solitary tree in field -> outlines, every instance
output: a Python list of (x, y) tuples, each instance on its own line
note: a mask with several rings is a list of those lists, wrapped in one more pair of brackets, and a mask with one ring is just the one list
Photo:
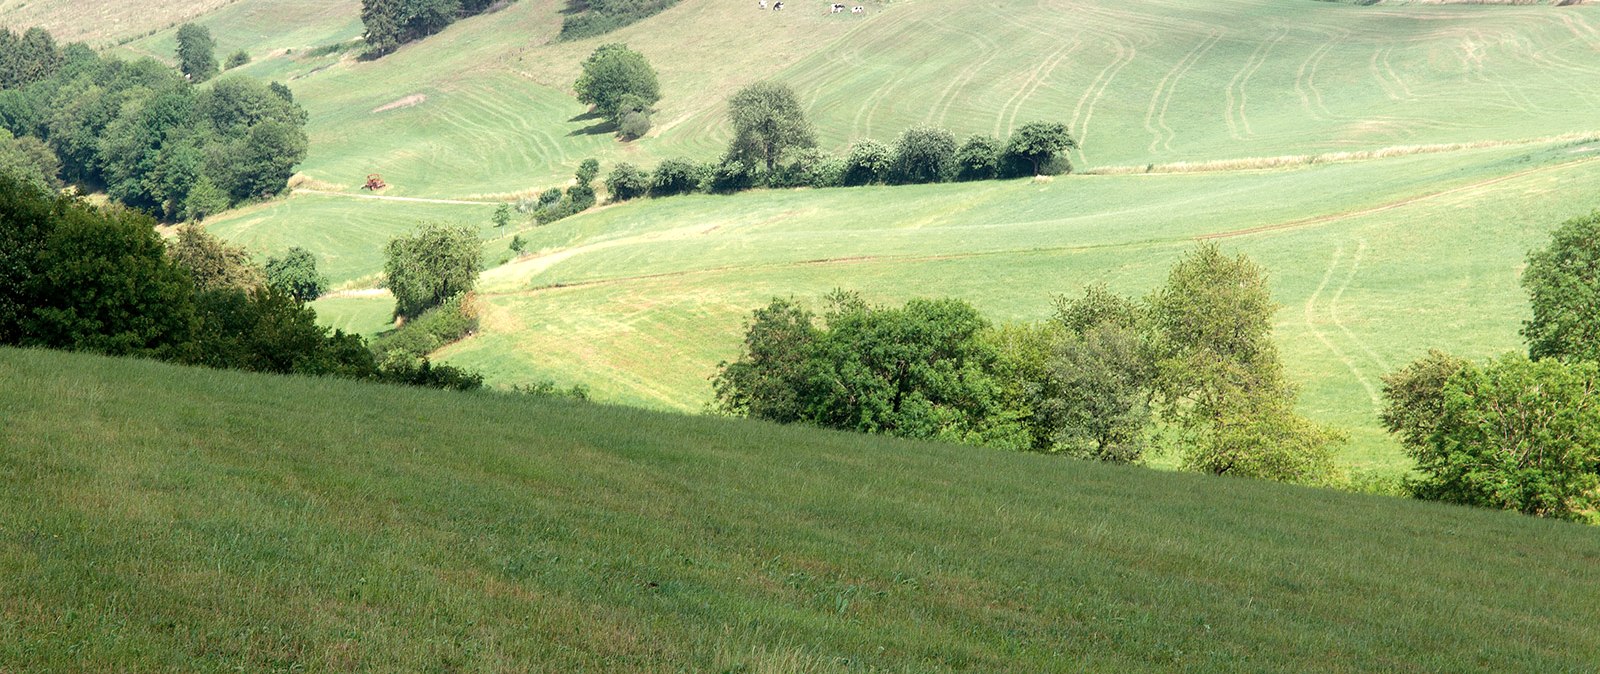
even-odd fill
[(763, 81), (748, 86), (736, 93), (729, 101), (729, 111), (735, 134), (729, 149), (729, 160), (752, 165), (764, 166), (769, 175), (789, 151), (814, 147), (816, 143), (813, 127), (807, 119), (796, 95), (786, 84)]
[(597, 111), (621, 130), (624, 121), (630, 122), (625, 134), (636, 138), (649, 130), (648, 117), (653, 105), (661, 99), (657, 74), (642, 54), (630, 49), (624, 44), (612, 43), (597, 48), (582, 64), (582, 73), (574, 85), (574, 89), (580, 102), (593, 105)]
[(1070, 165), (1066, 161), (1065, 153), (1077, 147), (1076, 141), (1072, 139), (1066, 124), (1051, 122), (1032, 122), (1019, 127), (1009, 138), (1004, 151), (1007, 158), (1028, 163), (1032, 168), (1032, 174), (1036, 176), (1051, 173), (1070, 173)]
[(1569, 220), (1556, 230), (1549, 247), (1531, 254), (1521, 282), (1530, 294), (1533, 316), (1525, 324), (1522, 332), (1528, 343), (1531, 357), (1600, 362), (1600, 210), (1587, 216)]
[(450, 297), (470, 291), (476, 283), (481, 253), (478, 237), (470, 227), (453, 227), (440, 224), (429, 224), (409, 236), (403, 236), (390, 241), (386, 248), (386, 273), (389, 287), (396, 300), (395, 317), (412, 319)]
[(198, 83), (208, 80), (218, 74), (218, 66), (215, 54), (216, 44), (207, 28), (190, 23), (180, 27), (177, 33), (177, 54), (181, 71), (190, 77), (191, 81)]

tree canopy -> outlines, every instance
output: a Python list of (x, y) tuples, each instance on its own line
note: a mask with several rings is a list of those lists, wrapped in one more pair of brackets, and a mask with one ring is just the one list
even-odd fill
[(401, 318), (414, 318), (447, 299), (470, 291), (476, 283), (481, 253), (478, 237), (470, 227), (455, 227), (428, 223), (412, 234), (395, 238), (386, 245), (386, 283), (396, 299), (395, 316)]
[[(599, 46), (582, 64), (582, 72), (574, 86), (579, 101), (594, 106), (597, 112), (621, 130), (624, 118), (630, 114), (648, 116), (661, 96), (657, 75), (642, 53), (630, 49), (624, 44), (612, 43)], [(642, 131), (637, 127), (629, 129), (628, 135), (637, 137), (649, 129), (646, 123)]]
[(762, 81), (747, 86), (735, 94), (729, 101), (729, 115), (735, 132), (728, 153), (728, 159), (749, 166), (762, 167), (770, 174), (787, 153), (796, 150), (814, 147), (816, 143), (814, 130), (793, 90), (780, 82)]
[(1553, 234), (1549, 246), (1530, 254), (1521, 282), (1529, 294), (1532, 314), (1522, 330), (1532, 358), (1554, 358), (1600, 362), (1600, 210), (1589, 215), (1565, 221)]
[(179, 27), (176, 35), (179, 70), (196, 83), (204, 82), (216, 76), (220, 72), (215, 54), (216, 44), (209, 30), (202, 26), (190, 22)]

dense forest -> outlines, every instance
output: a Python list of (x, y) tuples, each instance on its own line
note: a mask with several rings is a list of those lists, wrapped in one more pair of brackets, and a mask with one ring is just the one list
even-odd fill
[(307, 151), (306, 113), (285, 85), (229, 75), (202, 86), (174, 68), (148, 58), (131, 61), (102, 57), (81, 43), (59, 47), (47, 31), (35, 28), (22, 34), (0, 29), (0, 126), (10, 137), (0, 136), (0, 167), (27, 182), (51, 186), (76, 185), (83, 191), (104, 191), (111, 199), (171, 221), (200, 219), (239, 203), (280, 193)]

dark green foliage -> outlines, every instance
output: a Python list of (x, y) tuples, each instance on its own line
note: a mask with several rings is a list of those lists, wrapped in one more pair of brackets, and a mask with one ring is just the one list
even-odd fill
[(42, 141), (32, 136), (13, 137), (7, 130), (0, 129), (0, 173), (43, 192), (61, 187), (60, 173), (62, 165), (52, 149)]
[(232, 69), (244, 66), (250, 63), (252, 59), (246, 50), (240, 50), (229, 56), (226, 62), (226, 69)]
[(373, 354), (359, 336), (330, 332), (316, 323), (316, 314), (299, 299), (274, 286), (258, 286), (259, 275), (239, 249), (227, 246), (194, 226), (183, 228), (170, 248), (161, 241), (150, 218), (119, 208), (94, 208), (76, 200), (41, 192), (0, 174), (0, 345), (33, 346), (156, 358), (206, 366), (288, 374), (328, 375), (460, 388), (471, 387), (475, 374), (403, 363), (390, 372), (380, 372)]
[(377, 379), (386, 383), (460, 391), (471, 391), (483, 388), (483, 378), (480, 374), (453, 366), (433, 364), (429, 359), (414, 360), (408, 357), (399, 357), (380, 364)]
[(329, 281), (327, 277), (319, 271), (316, 258), (306, 249), (299, 247), (291, 247), (281, 257), (275, 256), (268, 259), (264, 268), (267, 285), (280, 291), (301, 302), (310, 302), (321, 296), (327, 289)]
[(896, 140), (890, 173), (891, 181), (904, 184), (944, 182), (954, 177), (957, 146), (954, 136), (946, 129), (924, 126), (914, 126), (904, 131)]
[(180, 357), (191, 340), (196, 326), (191, 282), (187, 274), (165, 255), (165, 247), (148, 217), (120, 209), (95, 209), (79, 202), (43, 194), (0, 175), (0, 340), (7, 344), (154, 357)]
[(1470, 362), (1439, 350), (1430, 350), (1426, 356), (1384, 377), (1383, 393), (1386, 403), (1380, 417), (1389, 432), (1397, 435), (1402, 445), (1413, 453), (1427, 445), (1444, 413), (1444, 390), (1450, 379), (1467, 367)]
[(638, 120), (634, 119), (624, 136), (639, 137), (649, 130), (648, 115), (660, 98), (659, 82), (656, 73), (642, 54), (628, 48), (625, 44), (615, 43), (600, 46), (583, 62), (581, 75), (573, 86), (579, 102), (592, 105), (599, 114), (618, 127), (620, 133), (626, 115), (643, 117), (642, 131)]
[[(1600, 365), (1590, 362), (1564, 363), (1554, 359), (1532, 361), (1520, 354), (1510, 354), (1483, 365), (1461, 364), (1428, 405), (1409, 408), (1404, 395), (1390, 398), (1390, 427), (1403, 435), (1408, 452), (1417, 460), (1420, 477), (1410, 483), (1411, 491), (1420, 498), (1517, 511), (1525, 514), (1564, 519), (1582, 519), (1600, 503)], [(1398, 381), (1431, 379), (1427, 375), (1440, 369), (1425, 363), (1395, 377)], [(1415, 423), (1419, 413), (1436, 404), (1439, 416), (1422, 424)], [(1427, 434), (1415, 443), (1417, 430)]]
[(468, 227), (453, 227), (440, 224), (427, 224), (409, 236), (398, 237), (387, 244), (385, 270), (387, 286), (396, 298), (395, 317), (411, 319), (450, 298), (470, 291), (476, 283), (480, 262), (480, 244), (474, 231)]
[(581, 162), (579, 167), (575, 173), (576, 178), (578, 183), (587, 185), (593, 181), (599, 174), (599, 162), (593, 158), (587, 158)]
[(966, 181), (994, 179), (998, 175), (1003, 147), (995, 137), (978, 134), (968, 137), (957, 150), (955, 158), (956, 179)]
[(720, 363), (720, 371), (714, 381), (717, 401), (722, 410), (734, 414), (783, 423), (794, 423), (808, 419), (811, 393), (808, 389), (813, 371), (813, 353), (821, 331), (815, 326), (813, 314), (791, 300), (775, 299), (768, 306), (756, 310), (745, 334), (743, 351), (737, 361)]
[(768, 186), (775, 188), (790, 188), (827, 185), (828, 179), (819, 174), (828, 159), (827, 155), (813, 148), (793, 153), (790, 161), (779, 166), (775, 172), (768, 177)]
[(538, 198), (537, 207), (543, 209), (554, 206), (560, 202), (563, 195), (562, 189), (556, 188), (550, 188), (541, 193)]
[(518, 384), (511, 387), (510, 392), (541, 398), (562, 398), (580, 401), (585, 401), (589, 399), (589, 393), (588, 388), (581, 384), (577, 384), (567, 389), (562, 389), (552, 381), (544, 380), (528, 384)]
[(1600, 211), (1564, 222), (1553, 234), (1551, 242), (1546, 248), (1530, 254), (1521, 282), (1531, 298), (1532, 316), (1524, 325), (1522, 333), (1528, 344), (1531, 357), (1600, 362)]
[(523, 252), (526, 246), (526, 242), (519, 234), (515, 234), (509, 244), (509, 249), (514, 252), (519, 253)]
[(63, 67), (66, 59), (64, 53), (56, 44), (50, 33), (42, 28), (33, 27), (20, 34), (8, 28), (0, 28), (0, 90), (17, 89), (51, 78)]
[(194, 354), (186, 361), (210, 367), (285, 374), (337, 376), (355, 378), (369, 378), (377, 375), (376, 361), (360, 337), (328, 329), (317, 324), (315, 312), (292, 295), (270, 287), (252, 290), (225, 288), (200, 292), (197, 296), (197, 309), (201, 327)]
[(706, 180), (707, 190), (716, 193), (731, 193), (749, 189), (765, 182), (765, 175), (759, 166), (735, 159), (727, 159), (711, 167)]
[(650, 174), (627, 163), (620, 163), (609, 173), (605, 181), (608, 192), (612, 201), (622, 201), (643, 196), (650, 190), (652, 184)]
[(839, 293), (832, 296), (824, 327), (815, 326), (809, 313), (781, 299), (758, 313), (747, 331), (745, 351), (737, 361), (723, 364), (715, 383), (719, 403), (725, 411), (782, 422), (805, 422), (831, 428), (1013, 447), (1025, 443), (1023, 428), (998, 413), (1000, 389), (990, 372), (998, 355), (981, 336), (988, 325), (969, 304), (953, 300), (913, 300), (901, 308), (872, 308), (854, 295)]
[(568, 0), (559, 37), (563, 40), (575, 40), (604, 34), (654, 15), (676, 4), (680, 0)]
[(880, 183), (887, 179), (893, 166), (893, 151), (889, 146), (872, 139), (862, 139), (853, 145), (844, 161), (844, 168), (842, 181), (845, 186), (856, 186)]
[(497, 206), (492, 218), (495, 228), (504, 228), (510, 224), (512, 217), (512, 206), (508, 203), (502, 203)]
[(649, 113), (637, 110), (628, 110), (621, 116), (618, 128), (619, 134), (626, 139), (634, 139), (641, 138), (647, 134), (653, 126)]
[[(1008, 139), (1003, 152), (1001, 163), (1002, 169), (1008, 176), (1031, 175), (1049, 175), (1069, 173), (1072, 169), (1065, 153), (1077, 147), (1065, 124), (1053, 122), (1032, 122), (1023, 125), (1015, 130)], [(1031, 173), (1024, 171), (1023, 167), (1030, 169)]]
[(208, 29), (197, 24), (187, 23), (179, 27), (176, 34), (179, 69), (195, 83), (204, 82), (216, 76), (219, 71), (215, 54), (216, 44)]
[[(201, 89), (192, 86), (174, 71), (148, 58), (133, 62), (101, 58), (80, 45), (68, 45), (50, 76), (23, 90), (0, 91), (0, 123), (20, 139), (32, 136), (52, 150), (47, 156), (34, 141), (28, 156), (48, 166), (59, 166), (59, 178), (89, 191), (105, 191), (114, 201), (172, 220), (199, 220), (241, 201), (280, 193), (306, 151), (306, 115), (287, 88), (238, 77), (225, 78)], [(0, 63), (9, 57), (0, 47)]]
[(396, 329), (373, 339), (370, 349), (377, 355), (380, 362), (390, 362), (397, 358), (396, 353), (416, 359), (424, 358), (446, 345), (469, 335), (478, 328), (478, 320), (467, 295), (457, 295), (447, 299)]
[[(389, 53), (403, 44), (437, 33), (461, 16), (463, 8), (461, 0), (362, 0), (361, 18), (366, 29), (364, 37), (369, 53), (376, 55)], [(471, 6), (481, 8), (482, 2), (469, 2)]]
[(1069, 332), (1057, 343), (1049, 361), (1050, 375), (1048, 393), (1041, 399), (1040, 413), (1054, 431), (1052, 448), (1070, 456), (1122, 463), (1135, 463), (1142, 459), (1147, 442), (1147, 431), (1152, 421), (1151, 384), (1153, 373), (1143, 350), (1142, 335), (1123, 327), (1108, 324), (1095, 327), (1084, 333)]
[(652, 174), (652, 180), (649, 192), (651, 197), (659, 197), (690, 193), (699, 190), (705, 176), (705, 170), (701, 165), (689, 160), (676, 158), (663, 160)]
[(187, 272), (198, 292), (226, 289), (250, 290), (263, 286), (265, 279), (262, 270), (256, 266), (245, 249), (227, 244), (198, 225), (190, 224), (179, 227), (174, 238), (168, 244), (168, 256)]
[(734, 162), (764, 169), (766, 174), (771, 174), (779, 163), (792, 151), (810, 148), (816, 145), (814, 130), (793, 90), (782, 83), (763, 81), (744, 87), (729, 100), (729, 112), (734, 132), (725, 163)]

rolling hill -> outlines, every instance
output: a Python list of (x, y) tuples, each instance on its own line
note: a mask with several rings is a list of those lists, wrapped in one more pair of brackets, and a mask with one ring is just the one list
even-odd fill
[(0, 349), (0, 621), (0, 668), (7, 672), (192, 671), (934, 672), (938, 671), (1589, 672), (1600, 653), (1600, 633), (1592, 630), (1600, 544), (1586, 527), (1481, 510), (994, 451), (502, 394), (460, 394), (330, 380), (253, 375), (63, 353)]
[[(479, 335), (437, 355), (485, 371), (494, 383), (585, 383), (604, 399), (684, 411), (702, 406), (714, 363), (732, 356), (743, 316), (774, 295), (817, 296), (835, 287), (856, 288), (885, 303), (928, 294), (967, 298), (998, 321), (1047, 316), (1050, 296), (1099, 280), (1134, 294), (1152, 286), (1194, 238), (1219, 237), (1267, 265), (1281, 303), (1277, 332), (1307, 413), (1351, 432), (1346, 464), (1397, 472), (1408, 465), (1373, 417), (1380, 375), (1434, 345), (1476, 356), (1514, 347), (1524, 305), (1516, 280), (1523, 256), (1555, 223), (1597, 207), (1593, 107), (1600, 85), (1600, 6), (1354, 3), (1295, 0), (912, 0), (866, 3), (866, 15), (829, 15), (822, 0), (792, 0), (784, 12), (760, 11), (748, 0), (687, 0), (651, 19), (600, 38), (557, 43), (561, 1), (522, 0), (374, 61), (359, 60), (357, 2), (238, 0), (196, 15), (216, 34), (222, 53), (244, 48), (256, 58), (244, 72), (286, 81), (311, 113), (312, 150), (296, 183), (308, 192), (222, 216), (211, 229), (269, 254), (297, 244), (315, 250), (341, 290), (370, 287), (378, 280), (383, 242), (427, 219), (472, 224), (483, 232), (487, 260), (508, 262), (510, 233), (487, 226), (494, 201), (562, 184), (584, 156), (649, 166), (667, 156), (714, 159), (728, 139), (722, 101), (739, 86), (766, 77), (795, 86), (829, 151), (866, 136), (888, 141), (912, 124), (940, 124), (957, 132), (1002, 134), (1032, 118), (1067, 121), (1082, 145), (1074, 162), (1091, 175), (1030, 182), (769, 192), (609, 206), (544, 228), (518, 230), (537, 254), (485, 272), (486, 325)], [(664, 96), (653, 134), (628, 144), (596, 131), (568, 90), (586, 53), (614, 40), (644, 52), (660, 72)], [(387, 318), (383, 296), (325, 298), (317, 307), (329, 324), (372, 334)], [(171, 30), (126, 41), (120, 52), (170, 57)], [(37, 0), (26, 11), (60, 23), (96, 4)], [(393, 185), (387, 196), (443, 202), (356, 199), (361, 178), (376, 170)]]

